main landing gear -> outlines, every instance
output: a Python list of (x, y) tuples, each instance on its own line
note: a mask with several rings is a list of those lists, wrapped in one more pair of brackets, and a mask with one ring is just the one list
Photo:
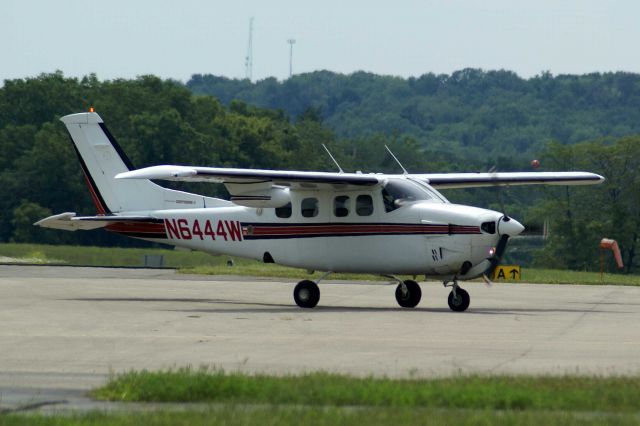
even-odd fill
[(320, 297), (320, 292), (318, 284), (332, 272), (330, 271), (323, 274), (317, 281), (305, 280), (300, 281), (296, 286), (293, 293), (294, 300), (299, 307), (304, 308), (314, 308), (318, 304)]
[(452, 289), (448, 297), (448, 304), (451, 310), (457, 312), (463, 312), (469, 307), (470, 303), (470, 297), (467, 291), (466, 291), (459, 286), (455, 277), (454, 277), (452, 285), (447, 280), (442, 284), (446, 287), (451, 285)]
[(295, 302), (299, 307), (304, 308), (312, 308), (316, 306), (319, 301), (320, 297), (320, 291), (318, 285), (314, 282), (310, 280), (301, 280), (296, 286), (293, 293)]
[(397, 302), (401, 307), (408, 308), (413, 308), (418, 305), (421, 299), (421, 289), (419, 285), (416, 281), (410, 280), (400, 281), (402, 280), (396, 279), (400, 282), (396, 288), (395, 295)]

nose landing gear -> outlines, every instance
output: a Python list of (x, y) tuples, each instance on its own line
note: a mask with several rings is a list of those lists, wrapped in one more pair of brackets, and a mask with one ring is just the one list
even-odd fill
[(455, 276), (451, 285), (447, 280), (442, 284), (446, 287), (451, 286), (452, 290), (448, 297), (448, 304), (451, 310), (457, 312), (461, 312), (466, 311), (470, 304), (470, 297), (467, 291), (459, 287)]

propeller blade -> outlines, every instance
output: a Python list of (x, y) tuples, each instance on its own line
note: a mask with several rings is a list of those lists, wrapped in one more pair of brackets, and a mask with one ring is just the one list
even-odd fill
[(496, 248), (496, 252), (494, 258), (501, 260), (503, 255), (506, 250), (507, 245), (509, 237), (509, 235), (505, 234), (506, 235), (502, 235), (500, 239)]
[(491, 265), (490, 266), (485, 273), (487, 276), (491, 276), (498, 265), (499, 265), (506, 250), (507, 244), (509, 239), (509, 235), (504, 234), (506, 235), (502, 235), (496, 247), (496, 250), (493, 257), (489, 259)]

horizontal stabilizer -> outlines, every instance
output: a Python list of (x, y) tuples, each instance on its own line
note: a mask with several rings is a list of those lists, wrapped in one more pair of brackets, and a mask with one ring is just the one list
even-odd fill
[(45, 228), (58, 229), (71, 231), (82, 230), (91, 230), (105, 227), (112, 224), (126, 222), (143, 222), (148, 221), (152, 218), (145, 216), (76, 216), (76, 213), (71, 212), (67, 212), (48, 217), (39, 221), (34, 224)]

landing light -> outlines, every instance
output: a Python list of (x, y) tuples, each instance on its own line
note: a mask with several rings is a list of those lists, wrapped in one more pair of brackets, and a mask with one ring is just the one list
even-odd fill
[(490, 256), (494, 256), (495, 252), (496, 252), (496, 248), (494, 247), (493, 247), (489, 249), (489, 254)]

